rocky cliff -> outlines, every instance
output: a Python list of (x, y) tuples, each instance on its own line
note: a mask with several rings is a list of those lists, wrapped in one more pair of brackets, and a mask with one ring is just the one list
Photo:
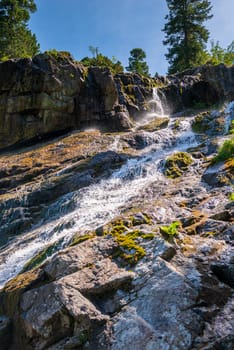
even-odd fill
[[(234, 102), (228, 103), (233, 97), (233, 67), (201, 67), (183, 74), (155, 80), (128, 74), (121, 74), (113, 77), (109, 70), (92, 67), (87, 70), (67, 57), (43, 55), (30, 60), (10, 61), (1, 65), (1, 94), (2, 148), (24, 141), (23, 147), (4, 150), (0, 155), (0, 300), (0, 347), (4, 350), (58, 350), (69, 349), (92, 350), (221, 350), (232, 350), (234, 346), (234, 308), (233, 297), (234, 279), (233, 228), (234, 198), (233, 189), (234, 181), (233, 146)], [(224, 158), (216, 158), (219, 146), (226, 141)], [(52, 137), (38, 143), (34, 142), (45, 136)], [(97, 129), (80, 130), (95, 125)], [(152, 95), (157, 85), (157, 97)], [(170, 111), (175, 114), (170, 116), (164, 115)]]
[(151, 110), (152, 106), (149, 102), (152, 98), (153, 87), (161, 87), (158, 94), (164, 97), (164, 108), (169, 113), (177, 112), (183, 108), (192, 107), (197, 104), (210, 105), (225, 100), (232, 100), (234, 92), (233, 80), (234, 72), (234, 67), (228, 68), (222, 65), (214, 67), (208, 66), (185, 72), (182, 76), (178, 75), (159, 79), (144, 78), (136, 74), (119, 74), (114, 77), (108, 69), (93, 67), (86, 69), (79, 63), (74, 61), (67, 53), (45, 54), (36, 56), (32, 59), (24, 59), (0, 63), (0, 148), (5, 148), (20, 143), (25, 143), (42, 139), (89, 126), (111, 131), (127, 130), (131, 128), (135, 120), (141, 117), (147, 111)]

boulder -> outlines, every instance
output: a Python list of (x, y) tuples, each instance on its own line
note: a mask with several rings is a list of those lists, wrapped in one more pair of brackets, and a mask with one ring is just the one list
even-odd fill
[(216, 66), (206, 65), (185, 71), (174, 75), (168, 76), (169, 84), (161, 88), (166, 98), (166, 104), (163, 108), (169, 113), (175, 113), (184, 108), (202, 108), (213, 105), (220, 102), (227, 101), (231, 101), (234, 97), (234, 66), (228, 67), (222, 64)]

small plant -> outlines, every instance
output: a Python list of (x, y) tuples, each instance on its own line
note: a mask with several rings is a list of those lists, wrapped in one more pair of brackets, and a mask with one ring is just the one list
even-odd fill
[(231, 123), (229, 131), (230, 134), (234, 134), (234, 120), (232, 120)]
[(176, 119), (173, 126), (173, 130), (174, 128), (175, 130), (179, 128), (180, 127), (180, 123), (179, 119)]
[(234, 154), (234, 138), (233, 138), (229, 140), (226, 140), (223, 144), (219, 149), (218, 154), (213, 158), (212, 163), (216, 163), (220, 161), (225, 161), (231, 158), (233, 158)]
[(160, 232), (165, 235), (166, 235), (167, 239), (168, 238), (172, 237), (177, 236), (178, 232), (178, 229), (180, 226), (181, 225), (179, 221), (174, 221), (176, 222), (172, 222), (169, 226), (160, 226)]
[(230, 201), (234, 201), (234, 192), (230, 193), (228, 197)]

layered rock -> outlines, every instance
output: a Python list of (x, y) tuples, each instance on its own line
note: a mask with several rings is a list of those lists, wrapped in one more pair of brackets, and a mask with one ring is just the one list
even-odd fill
[(124, 73), (114, 76), (108, 68), (91, 67), (85, 68), (79, 63), (73, 60), (68, 53), (48, 53), (36, 56), (32, 59), (11, 60), (0, 64), (0, 123), (1, 127), (0, 134), (0, 149), (20, 143), (26, 143), (48, 137), (54, 136), (75, 129), (85, 128), (89, 126), (108, 131), (114, 131), (129, 130), (133, 125), (135, 121), (145, 116), (147, 112), (154, 111), (152, 104), (153, 88), (157, 86), (166, 114), (172, 113), (188, 107), (210, 105), (226, 99), (231, 100), (234, 94), (234, 67), (227, 68), (223, 65), (215, 66), (205, 66), (166, 78), (148, 78), (135, 74)]

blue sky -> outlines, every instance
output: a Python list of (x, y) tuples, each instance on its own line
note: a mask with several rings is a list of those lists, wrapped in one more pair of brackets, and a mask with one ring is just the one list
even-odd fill
[[(100, 52), (109, 57), (114, 56), (122, 62), (124, 66), (128, 66), (128, 59), (130, 50), (136, 47), (142, 48), (146, 53), (151, 74), (154, 75), (156, 71), (160, 74), (165, 74), (168, 66), (164, 56), (167, 50), (162, 43), (165, 34), (161, 31), (165, 22), (164, 18), (167, 12), (166, 0), (36, 0), (38, 11), (31, 16), (29, 27), (35, 33), (43, 51), (54, 48), (58, 50), (63, 50), (70, 51), (76, 59), (80, 59), (86, 56), (91, 56), (88, 46), (98, 47)], [(222, 47), (227, 47), (234, 38), (234, 22), (233, 18), (234, 10), (234, 0), (212, 0), (214, 17), (205, 24), (210, 31), (210, 38), (219, 41)]]

